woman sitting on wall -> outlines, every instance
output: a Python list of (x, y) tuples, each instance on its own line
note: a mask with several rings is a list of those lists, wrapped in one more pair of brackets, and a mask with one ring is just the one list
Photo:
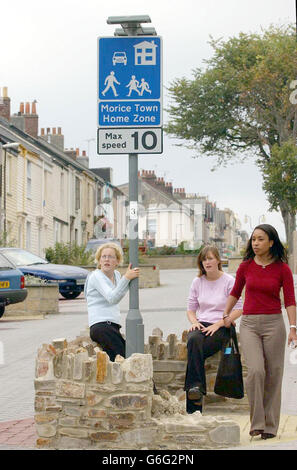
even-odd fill
[[(235, 280), (231, 275), (223, 272), (219, 253), (217, 248), (213, 246), (205, 246), (199, 253), (197, 261), (199, 272), (198, 276), (194, 279), (191, 286), (188, 300), (187, 313), (188, 318), (191, 323), (188, 335), (187, 350), (188, 348), (188, 359), (185, 383), (185, 389), (187, 393), (187, 412), (192, 413), (196, 411), (202, 411), (203, 394), (206, 396), (205, 359), (213, 355), (221, 349), (230, 336), (230, 329), (224, 326), (223, 314), (227, 299), (233, 287)], [(242, 314), (242, 301), (238, 300), (230, 316), (232, 322)]]
[(98, 343), (109, 356), (112, 362), (118, 354), (125, 358), (125, 341), (120, 332), (120, 309), (118, 305), (120, 301), (128, 291), (129, 282), (133, 279), (139, 277), (139, 268), (132, 269), (130, 264), (125, 274), (121, 277), (120, 273), (116, 270), (117, 266), (122, 263), (123, 258), (121, 247), (114, 243), (106, 243), (98, 248), (95, 257), (97, 264), (97, 269), (88, 275), (85, 285), (84, 293), (87, 300), (88, 312), (88, 318), (90, 329), (90, 336), (92, 340)]

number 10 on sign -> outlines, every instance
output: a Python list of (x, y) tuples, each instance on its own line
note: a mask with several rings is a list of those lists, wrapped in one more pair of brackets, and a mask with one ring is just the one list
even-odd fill
[(162, 153), (163, 150), (162, 145), (162, 128), (124, 128), (116, 129), (98, 128), (98, 138), (97, 140), (98, 146), (97, 150), (98, 154), (113, 154), (132, 153), (149, 154)]

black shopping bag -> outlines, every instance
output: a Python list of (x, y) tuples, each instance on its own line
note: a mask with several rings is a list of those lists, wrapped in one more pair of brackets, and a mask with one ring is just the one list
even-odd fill
[(235, 328), (231, 326), (230, 331), (230, 338), (221, 351), (221, 356), (216, 379), (214, 390), (215, 393), (224, 397), (240, 399), (244, 397), (244, 390), (241, 359), (238, 346)]

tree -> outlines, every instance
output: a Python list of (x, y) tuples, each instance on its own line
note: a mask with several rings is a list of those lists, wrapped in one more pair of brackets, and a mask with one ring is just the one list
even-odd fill
[(271, 210), (276, 210), (280, 208), (286, 227), (288, 227), (288, 245), (292, 247), (293, 241), (293, 232), (296, 226), (297, 198), (297, 147), (295, 141), (287, 141), (282, 146), (274, 145), (271, 150), (271, 156), (268, 161), (264, 160), (261, 164), (263, 176), (263, 188), (267, 195)]
[[(227, 41), (210, 39), (214, 53), (212, 58), (206, 61), (206, 70), (196, 69), (192, 81), (184, 78), (174, 80), (168, 90), (174, 102), (168, 108), (170, 120), (165, 129), (167, 133), (184, 140), (199, 154), (215, 157), (218, 166), (225, 165), (233, 159), (245, 160), (249, 157), (256, 157), (255, 162), (263, 173), (265, 168), (266, 194), (270, 194), (268, 165), (272, 157), (272, 148), (276, 145), (280, 148), (289, 141), (296, 142), (297, 136), (297, 101), (293, 95), (292, 86), (296, 82), (297, 72), (297, 47), (294, 26), (276, 27), (272, 26), (261, 34), (248, 34), (240, 33), (238, 37), (231, 38)], [(273, 208), (279, 208), (284, 220), (289, 249), (291, 253), (290, 232), (296, 221), (296, 208), (282, 199), (284, 193), (279, 192), (277, 200), (275, 192)]]

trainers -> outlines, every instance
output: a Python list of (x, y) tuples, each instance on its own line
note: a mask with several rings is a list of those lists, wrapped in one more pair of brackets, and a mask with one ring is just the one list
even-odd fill
[(202, 402), (203, 394), (197, 385), (196, 387), (190, 388), (188, 392), (188, 399), (190, 400), (194, 400), (200, 402), (201, 400)]

